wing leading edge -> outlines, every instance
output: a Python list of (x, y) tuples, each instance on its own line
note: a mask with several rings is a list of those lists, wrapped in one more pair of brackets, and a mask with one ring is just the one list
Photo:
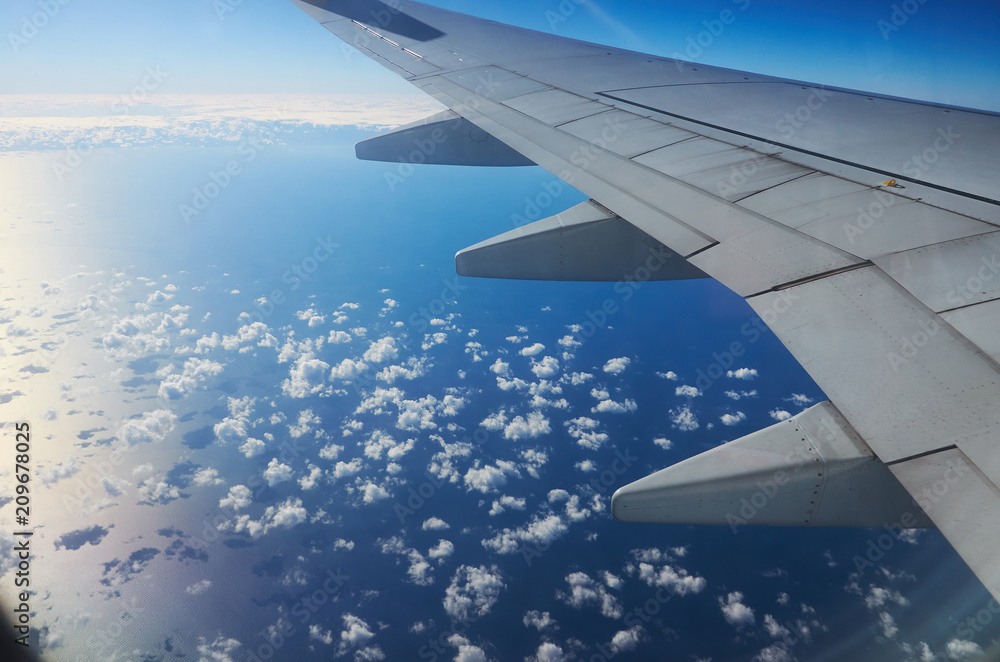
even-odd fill
[[(643, 504), (646, 521), (717, 521), (756, 490), (752, 479), (783, 468), (765, 462), (741, 473), (732, 457), (779, 458), (789, 429), (805, 430), (821, 415), (836, 423), (838, 443), (825, 451), (822, 442), (813, 448), (826, 472), (816, 484), (797, 480), (779, 488), (750, 523), (884, 526), (900, 508), (911, 515), (911, 526), (937, 525), (993, 595), (1000, 600), (1000, 562), (992, 553), (1000, 539), (1000, 455), (993, 448), (1000, 435), (1000, 346), (995, 331), (1000, 312), (1000, 206), (993, 185), (1000, 161), (1000, 116), (989, 112), (931, 104), (675, 61), (515, 28), (404, 0), (292, 0), (325, 28), (443, 103), (453, 114), (590, 196), (605, 218), (583, 218), (576, 241), (564, 241), (568, 225), (555, 216), (529, 232), (485, 242), (460, 253), (459, 269), (499, 277), (547, 277), (502, 264), (520, 247), (569, 263), (593, 248), (584, 239), (612, 233), (625, 260), (606, 260), (600, 279), (635, 266), (636, 241), (659, 245), (676, 256), (680, 277), (711, 276), (745, 298), (831, 399), (793, 419), (693, 459), (701, 481), (695, 486), (662, 472), (621, 489), (614, 499), (616, 517)], [(554, 265), (537, 270), (556, 279), (566, 274)], [(636, 232), (618, 230), (615, 222), (634, 226)], [(900, 485), (915, 499), (908, 504)]]

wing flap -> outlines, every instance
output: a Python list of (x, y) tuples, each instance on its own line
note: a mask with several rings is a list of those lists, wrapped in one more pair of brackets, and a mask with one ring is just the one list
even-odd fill
[(700, 137), (670, 145), (636, 157), (635, 161), (729, 201), (736, 201), (812, 173), (811, 170), (743, 148), (735, 147)]
[(496, 100), (501, 101), (535, 92), (554, 89), (550, 86), (495, 66), (488, 66), (474, 69), (469, 69), (443, 74), (442, 77), (477, 95)]
[(987, 589), (995, 597), (1000, 596), (1000, 565), (996, 561), (997, 553), (995, 523), (1000, 521), (1000, 491), (992, 481), (984, 475), (976, 465), (958, 449), (949, 450), (891, 465), (890, 469), (900, 482), (915, 496), (918, 503), (957, 551)]
[(502, 102), (508, 107), (523, 113), (539, 121), (552, 126), (556, 126), (606, 111), (610, 110), (608, 105), (591, 100), (575, 94), (555, 89), (541, 90), (506, 99)]
[(608, 150), (626, 158), (632, 158), (659, 148), (697, 137), (694, 133), (658, 122), (654, 120), (621, 110), (613, 109), (606, 112), (577, 120), (561, 125), (559, 129), (586, 141), (594, 141), (596, 147)]
[(937, 312), (959, 308), (1000, 298), (1000, 231), (937, 244), (888, 256), (875, 261), (883, 270), (931, 309)]
[(994, 365), (972, 350), (964, 337), (906, 292), (874, 265), (868, 266), (748, 299), (748, 302), (811, 375), (877, 455), (887, 463), (987, 435), (1000, 436), (1000, 414), (995, 405), (1000, 379)]
[(984, 352), (995, 362), (1000, 364), (1000, 334), (997, 329), (1000, 325), (1000, 299), (941, 313), (942, 318)]

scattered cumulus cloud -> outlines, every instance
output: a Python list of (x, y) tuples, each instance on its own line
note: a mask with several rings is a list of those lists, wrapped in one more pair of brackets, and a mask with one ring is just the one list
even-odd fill
[(617, 358), (613, 358), (607, 361), (603, 367), (604, 372), (617, 375), (622, 373), (632, 361), (627, 357), (619, 357)]
[(670, 410), (669, 414), (671, 421), (673, 427), (682, 431), (690, 431), (697, 430), (700, 426), (696, 416), (689, 405), (684, 406)]
[(527, 347), (521, 349), (519, 353), (523, 356), (530, 357), (534, 356), (544, 351), (545, 347), (542, 343), (535, 343)]
[(734, 426), (746, 420), (746, 415), (742, 411), (738, 411), (734, 414), (728, 413), (722, 415), (720, 419), (723, 424), (727, 426)]
[(723, 616), (728, 623), (738, 628), (746, 626), (752, 626), (755, 621), (753, 610), (743, 603), (743, 593), (736, 591), (728, 594), (725, 600), (720, 596), (718, 600)]
[(743, 380), (752, 380), (758, 376), (758, 371), (755, 369), (743, 367), (736, 370), (731, 370), (726, 373), (727, 377)]
[(499, 569), (495, 566), (481, 566), (461, 565), (456, 571), (445, 593), (443, 603), (446, 611), (452, 620), (466, 622), (471, 619), (486, 615), (499, 598), (500, 594), (506, 587)]

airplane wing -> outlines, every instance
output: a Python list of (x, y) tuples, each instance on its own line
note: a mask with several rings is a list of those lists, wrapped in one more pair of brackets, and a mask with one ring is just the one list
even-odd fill
[(830, 398), (794, 417), (620, 488), (612, 502), (618, 519), (658, 522), (907, 528), (936, 525), (995, 597), (1000, 599), (1000, 559), (993, 552), (1000, 539), (1000, 333), (1000, 203), (995, 182), (1000, 163), (1000, 115), (830, 87), (656, 57), (520, 29), (404, 0), (292, 0), (327, 30), (440, 101), (450, 111), (358, 145), (359, 157), (390, 161), (496, 165), (538, 164), (592, 198), (578, 206), (464, 250), (455, 258), (459, 273), (491, 277), (584, 280), (715, 278), (745, 299)]

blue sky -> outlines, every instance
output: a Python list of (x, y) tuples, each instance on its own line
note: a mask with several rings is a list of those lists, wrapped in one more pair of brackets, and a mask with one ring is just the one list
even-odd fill
[[(736, 18), (694, 58), (701, 62), (822, 83), (990, 109), (1000, 109), (1000, 86), (997, 81), (1000, 46), (995, 40), (1000, 7), (990, 2), (945, 3), (937, 1), (800, 3), (757, 0), (716, 0), (694, 4), (680, 1), (653, 2), (546, 0), (472, 3), (444, 0), (434, 4), (542, 31), (668, 56), (681, 52), (728, 9)], [(0, 56), (0, 91), (7, 93), (116, 93), (134, 86), (147, 66), (160, 66), (169, 76), (161, 91), (181, 93), (268, 92), (413, 92), (412, 88), (370, 61), (345, 56), (339, 42), (287, 0), (179, 0), (169, 3), (123, 3), (106, 0), (69, 0), (33, 35), (22, 41), (26, 22), (41, 10), (38, 0), (8, 0), (0, 11), (0, 20), (7, 42)]]

